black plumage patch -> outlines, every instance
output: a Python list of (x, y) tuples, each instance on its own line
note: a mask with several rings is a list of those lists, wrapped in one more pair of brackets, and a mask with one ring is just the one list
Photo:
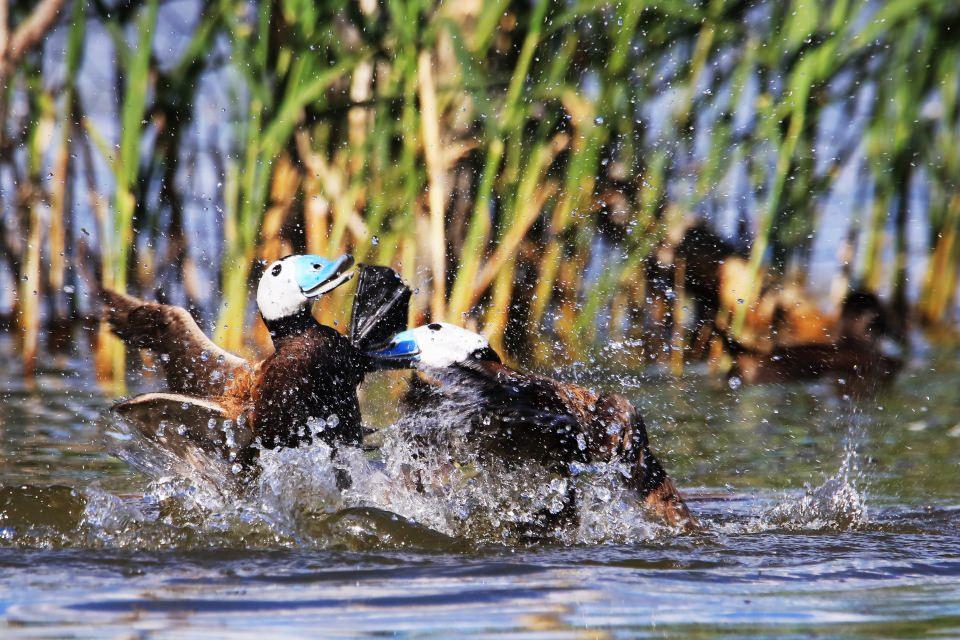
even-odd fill
[(394, 270), (387, 267), (364, 265), (360, 265), (357, 290), (352, 310), (349, 334), (350, 343), (363, 350), (386, 344), (393, 335), (407, 328), (407, 322), (409, 301), (412, 293)]
[(469, 359), (484, 362), (493, 362), (500, 363), (501, 360), (498, 354), (488, 344), (488, 346), (475, 350), (470, 354)]
[(319, 438), (334, 446), (339, 443), (358, 445), (362, 440), (361, 419), (356, 389), (363, 377), (362, 356), (346, 338), (331, 328), (315, 322), (302, 332), (287, 335), (275, 342), (277, 350), (265, 360), (262, 366), (254, 410), (257, 434), (266, 448), (293, 447), (312, 440), (312, 435), (305, 430), (311, 418), (327, 420), (332, 415), (337, 417), (337, 424), (319, 433)]

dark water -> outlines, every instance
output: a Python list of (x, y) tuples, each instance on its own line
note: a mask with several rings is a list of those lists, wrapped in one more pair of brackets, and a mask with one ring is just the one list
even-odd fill
[[(32, 390), (19, 381), (14, 356), (0, 356), (6, 378), (0, 381), (0, 637), (217, 637), (390, 636), (570, 638), (682, 635), (808, 637), (812, 635), (880, 637), (960, 636), (960, 371), (955, 354), (934, 354), (912, 364), (896, 384), (871, 401), (853, 405), (828, 385), (794, 385), (732, 390), (697, 374), (678, 380), (592, 374), (586, 366), (570, 374), (627, 392), (647, 416), (653, 440), (705, 527), (689, 535), (650, 525), (597, 487), (596, 518), (561, 540), (536, 544), (499, 541), (488, 512), (481, 527), (470, 505), (485, 498), (476, 488), (419, 503), (381, 478), (360, 484), (349, 501), (328, 495), (310, 455), (276, 460), (272, 497), (253, 509), (212, 498), (172, 474), (147, 476), (115, 458), (116, 425), (104, 415), (109, 403), (89, 378), (89, 364), (81, 358), (49, 362)], [(372, 475), (385, 474), (377, 461), (366, 460)]]

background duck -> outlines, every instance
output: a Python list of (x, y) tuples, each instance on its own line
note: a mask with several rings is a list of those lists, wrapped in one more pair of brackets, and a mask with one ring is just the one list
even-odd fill
[[(692, 302), (690, 336), (691, 356), (703, 358), (709, 356), (712, 338), (717, 331), (729, 331), (732, 320), (740, 312), (744, 312), (743, 323), (737, 335), (740, 342), (753, 350), (765, 351), (779, 345), (812, 344), (830, 344), (838, 338), (838, 316), (820, 309), (820, 301), (808, 293), (801, 283), (770, 270), (762, 270), (758, 276), (760, 288), (758, 298), (744, 310), (742, 301), (751, 298), (754, 277), (746, 244), (735, 244), (721, 237), (706, 222), (700, 221), (684, 229), (678, 226), (650, 256), (645, 267), (653, 300), (668, 301), (679, 287)], [(661, 329), (670, 335), (672, 327), (668, 326)], [(664, 319), (669, 326), (672, 316)]]
[(768, 351), (761, 351), (743, 345), (720, 332), (733, 359), (733, 364), (728, 374), (728, 378), (736, 378), (746, 383), (761, 383), (808, 380), (829, 376), (844, 380), (844, 389), (856, 391), (869, 390), (892, 379), (902, 367), (902, 359), (883, 351), (883, 337), (888, 331), (885, 309), (877, 297), (869, 292), (853, 291), (844, 300), (838, 325), (838, 339), (829, 343), (812, 343), (777, 346)]
[[(317, 438), (334, 447), (340, 444), (359, 445), (363, 437), (357, 389), (365, 374), (377, 367), (361, 350), (370, 336), (404, 327), (410, 291), (390, 268), (364, 267), (361, 271), (351, 339), (316, 321), (309, 310), (312, 300), (344, 283), (351, 276), (352, 259), (346, 255), (331, 261), (315, 255), (289, 256), (268, 266), (261, 278), (257, 296), (258, 305), (276, 350), (260, 363), (252, 363), (220, 349), (201, 332), (185, 309), (141, 300), (104, 290), (107, 320), (114, 331), (130, 345), (153, 350), (163, 366), (171, 393), (148, 393), (118, 404), (114, 409), (147, 436), (184, 457), (192, 446), (248, 469), (256, 458), (255, 440), (266, 448), (295, 447)], [(176, 430), (163, 429), (164, 423), (176, 425)], [(223, 429), (209, 428), (213, 424), (225, 424)]]
[(469, 414), (470, 437), (477, 439), (480, 449), (505, 461), (534, 461), (562, 475), (568, 475), (570, 463), (608, 462), (617, 459), (628, 464), (631, 470), (628, 483), (638, 492), (652, 512), (670, 524), (693, 523), (692, 517), (676, 487), (650, 449), (645, 425), (639, 412), (622, 395), (605, 393), (598, 394), (582, 387), (541, 376), (519, 372), (505, 365), (483, 336), (451, 324), (433, 323), (397, 334), (388, 345), (370, 353), (371, 357), (383, 361), (385, 366), (412, 367), (419, 371), (403, 401), (406, 412), (421, 411), (449, 406), (456, 412)]

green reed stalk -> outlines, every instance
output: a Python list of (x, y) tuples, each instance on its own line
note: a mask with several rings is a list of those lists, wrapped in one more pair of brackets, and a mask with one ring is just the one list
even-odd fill
[[(734, 157), (750, 162), (752, 187), (762, 203), (749, 264), (753, 281), (734, 325), (738, 328), (763, 279), (766, 259), (800, 253), (814, 229), (817, 197), (832, 186), (843, 159), (821, 176), (814, 172), (814, 143), (825, 106), (833, 102), (830, 81), (845, 72), (876, 85), (880, 96), (869, 123), (867, 154), (877, 185), (865, 265), (869, 281), (879, 286), (888, 211), (904, 198), (910, 158), (935, 178), (937, 219), (931, 222), (932, 264), (945, 271), (956, 261), (954, 172), (947, 167), (956, 135), (955, 108), (930, 117), (919, 112), (920, 105), (943, 105), (953, 77), (925, 69), (946, 69), (958, 46), (945, 26), (955, 11), (947, 0), (893, 0), (874, 6), (864, 0), (838, 0), (827, 4), (796, 0), (772, 4), (766, 28), (744, 27), (745, 3), (711, 0), (696, 6), (682, 0), (556, 3), (543, 0), (524, 6), (494, 0), (465, 15), (448, 3), (402, 0), (352, 8), (343, 0), (327, 5), (305, 0), (248, 3), (216, 0), (181, 57), (157, 70), (177, 84), (187, 105), (199, 90), (184, 67), (201, 63), (222, 33), (232, 42), (231, 65), (245, 86), (235, 151), (227, 157), (221, 306), (217, 337), (232, 350), (242, 348), (252, 266), (257, 257), (279, 249), (281, 221), (296, 229), (296, 189), (323, 204), (304, 202), (307, 247), (322, 252), (354, 251), (357, 258), (398, 265), (407, 279), (424, 289), (412, 312), (457, 320), (482, 302), (491, 339), (500, 340), (512, 309), (528, 309), (531, 332), (539, 328), (555, 294), (567, 304), (557, 305), (557, 336), (570, 347), (585, 347), (599, 312), (612, 303), (620, 317), (639, 288), (642, 260), (668, 227), (715, 194)], [(158, 162), (141, 167), (151, 39), (159, 0), (135, 14), (139, 45), (125, 45), (122, 18), (108, 20), (126, 86), (121, 105), (121, 140), (117, 150), (88, 126), (115, 176), (114, 209), (102, 249), (105, 283), (125, 289), (130, 270), (135, 193), (154, 193)], [(624, 257), (593, 282), (582, 278), (598, 234), (597, 185), (637, 203), (626, 242), (614, 249)], [(666, 79), (679, 98), (672, 116), (680, 126), (651, 142), (642, 108)], [(755, 129), (736, 139), (731, 122), (754, 77), (762, 81)], [(50, 225), (51, 285), (56, 287), (64, 268), (56, 259), (63, 242), (61, 211)], [(924, 287), (932, 315), (957, 288), (945, 277)], [(895, 291), (903, 291), (906, 237), (901, 223), (893, 267)], [(686, 50), (690, 58), (663, 79), (666, 52)], [(713, 118), (713, 106), (728, 91), (727, 114)], [(703, 135), (707, 128), (706, 156), (688, 152)], [(292, 182), (279, 157), (290, 158), (300, 175)], [(66, 191), (53, 190), (53, 206), (63, 212)], [(520, 277), (534, 281), (533, 295), (518, 289)], [(589, 47), (579, 41), (587, 18), (591, 29)], [(447, 264), (446, 247), (458, 247), (457, 260)], [(737, 66), (718, 64), (733, 51)], [(881, 72), (866, 63), (883, 55)], [(87, 3), (75, 2), (73, 12), (81, 17)], [(678, 189), (664, 184), (675, 170)], [(283, 204), (271, 201), (271, 194), (286, 194)]]
[(592, 194), (595, 168), (598, 164), (598, 157), (603, 138), (603, 131), (595, 124), (591, 111), (575, 122), (569, 166), (561, 190), (562, 195), (552, 214), (547, 234), (546, 247), (539, 265), (539, 274), (531, 306), (529, 322), (534, 326), (539, 326), (552, 297), (562, 253), (561, 236), (570, 227), (573, 211), (588, 202)]
[(74, 131), (74, 124), (77, 120), (76, 78), (81, 62), (86, 23), (85, 2), (75, 2), (71, 11), (71, 22), (65, 54), (65, 78), (60, 97), (62, 110), (58, 125), (60, 134), (57, 143), (51, 198), (51, 207), (48, 239), (49, 271), (48, 281), (51, 296), (59, 295), (64, 283), (66, 266), (68, 218), (71, 214), (68, 190), (71, 162), (71, 141)]
[(542, 184), (546, 167), (555, 152), (548, 141), (539, 145), (525, 168), (508, 216), (504, 222), (494, 253), (486, 262), (478, 277), (478, 281), (474, 291), (474, 302), (490, 283), (494, 281), (493, 298), (486, 317), (486, 330), (495, 342), (495, 347), (502, 347), (502, 338), (508, 320), (517, 264), (516, 251), (529, 228), (539, 216), (548, 192)]
[(33, 115), (29, 120), (27, 136), (27, 182), (24, 196), (19, 199), (18, 205), (23, 211), (26, 230), (26, 241), (19, 273), (17, 311), (22, 341), (21, 346), (24, 378), (33, 378), (38, 354), (40, 325), (40, 313), (39, 309), (41, 292), (42, 201), (40, 196), (42, 159), (46, 148), (46, 140), (53, 123), (53, 107), (51, 99), (39, 88), (42, 84), (38, 71), (25, 69), (23, 73), (30, 74), (26, 81), (34, 88), (30, 93), (30, 109)]
[(654, 247), (661, 241), (665, 230), (663, 224), (656, 224), (658, 206), (661, 201), (665, 184), (664, 178), (666, 163), (665, 155), (661, 153), (654, 156), (651, 160), (643, 181), (644, 188), (641, 194), (640, 205), (624, 260), (619, 265), (606, 269), (597, 282), (593, 284), (579, 313), (574, 329), (580, 349), (592, 342), (596, 334), (595, 322), (601, 308), (611, 300), (616, 292), (628, 284), (629, 278), (635, 274)]
[[(749, 308), (758, 297), (762, 283), (760, 270), (770, 243), (774, 225), (783, 205), (782, 198), (786, 181), (793, 167), (798, 144), (805, 129), (808, 104), (812, 83), (816, 81), (815, 72), (816, 56), (807, 56), (799, 59), (787, 79), (786, 91), (780, 105), (770, 105), (765, 118), (764, 130), (777, 156), (772, 183), (763, 211), (760, 216), (748, 263), (748, 276), (747, 289), (743, 293), (743, 302), (735, 309), (731, 330), (736, 337), (741, 331)], [(817, 22), (816, 13), (798, 0), (781, 31), (783, 35), (782, 55), (791, 52), (815, 29)], [(789, 117), (789, 125), (785, 136), (781, 137), (779, 125), (781, 117)]]
[[(235, 64), (245, 73), (246, 87), (250, 97), (241, 138), (244, 151), (243, 168), (238, 180), (236, 205), (225, 213), (225, 247), (222, 266), (223, 296), (215, 338), (228, 350), (242, 349), (248, 298), (248, 281), (256, 255), (257, 240), (263, 215), (267, 205), (275, 162), (292, 138), (305, 107), (320, 100), (331, 85), (341, 79), (357, 62), (359, 58), (347, 58), (330, 67), (314, 50), (296, 52), (281, 47), (276, 56), (278, 68), (271, 68), (269, 46), (272, 26), (271, 3), (261, 3), (254, 31), (239, 21), (228, 0), (221, 4), (224, 18), (230, 28)], [(295, 26), (310, 34), (312, 29), (309, 11), (294, 13)], [(271, 82), (274, 72), (278, 72), (285, 88), (278, 100)]]
[(945, 325), (951, 309), (955, 306), (960, 258), (960, 194), (946, 186), (950, 184), (952, 176), (960, 175), (960, 148), (956, 143), (960, 128), (960, 70), (958, 66), (960, 55), (956, 52), (947, 52), (940, 60), (937, 73), (941, 106), (946, 117), (936, 128), (934, 138), (936, 162), (928, 162), (927, 169), (935, 178), (930, 214), (932, 245), (918, 303), (921, 320), (927, 324), (937, 327)]
[(477, 193), (473, 214), (468, 227), (461, 257), (461, 263), (456, 275), (447, 314), (448, 319), (455, 319), (469, 310), (469, 299), (472, 292), (490, 231), (490, 209), (494, 184), (505, 149), (504, 132), (514, 125), (520, 106), (521, 92), (525, 84), (530, 65), (539, 42), (548, 5), (547, 0), (539, 0), (535, 6), (528, 31), (512, 76), (500, 117), (487, 131), (490, 138), (487, 148), (484, 166)]
[[(119, 141), (116, 154), (89, 121), (85, 122), (88, 133), (106, 160), (114, 178), (113, 211), (111, 224), (102, 229), (101, 257), (104, 286), (123, 292), (127, 289), (130, 257), (134, 239), (133, 223), (136, 206), (134, 193), (140, 171), (140, 152), (148, 87), (153, 34), (156, 26), (158, 7), (157, 0), (149, 0), (137, 22), (136, 46), (128, 45), (118, 24), (109, 24), (124, 82), (124, 90), (120, 113)], [(122, 343), (101, 326), (98, 359), (100, 366), (97, 376), (106, 381), (111, 381), (118, 391), (122, 391), (125, 366), (125, 351)]]

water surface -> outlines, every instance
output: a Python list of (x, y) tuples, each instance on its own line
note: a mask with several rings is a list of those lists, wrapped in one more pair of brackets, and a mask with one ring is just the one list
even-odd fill
[[(406, 635), (444, 637), (519, 635), (526, 638), (625, 637), (694, 634), (706, 636), (955, 636), (960, 634), (960, 418), (960, 370), (952, 353), (916, 360), (896, 384), (869, 401), (849, 402), (831, 385), (791, 385), (733, 389), (694, 372), (681, 380), (597, 372), (581, 366), (565, 374), (598, 386), (623, 389), (644, 411), (654, 444), (705, 525), (698, 534), (672, 531), (632, 518), (615, 495), (597, 503), (601, 517), (567, 538), (536, 543), (499, 538), (488, 527), (469, 526), (476, 492), (413, 504), (403, 492), (389, 493), (371, 480), (348, 505), (310, 485), (311, 458), (276, 460), (278, 473), (296, 485), (278, 484), (287, 500), (269, 513), (222, 508), (173, 477), (148, 476), (114, 457), (116, 424), (106, 417), (110, 402), (92, 381), (84, 358), (49, 360), (33, 387), (19, 381), (15, 357), (3, 351), (0, 411), (0, 612), (3, 637), (129, 637), (131, 629), (147, 637), (269, 637)], [(390, 401), (381, 397), (368, 405), (378, 412)], [(376, 476), (377, 460), (363, 460)]]

